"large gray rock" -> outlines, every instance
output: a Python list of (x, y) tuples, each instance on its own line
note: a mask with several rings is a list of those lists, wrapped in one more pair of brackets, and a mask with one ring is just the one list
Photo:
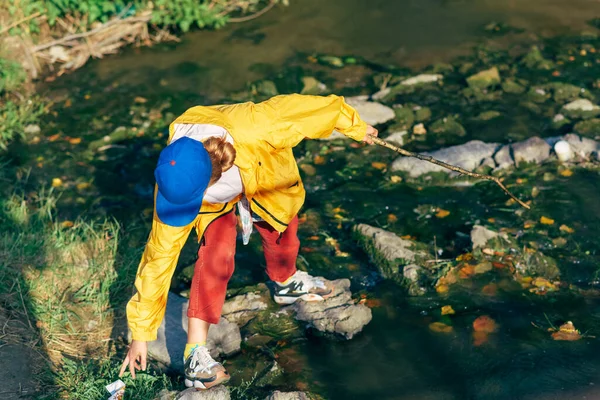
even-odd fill
[(511, 145), (504, 145), (494, 154), (493, 158), (496, 165), (495, 169), (504, 169), (514, 167), (515, 163), (511, 153), (512, 153)]
[[(483, 160), (494, 155), (499, 146), (497, 143), (487, 143), (477, 140), (473, 140), (464, 144), (441, 149), (430, 153), (423, 153), (445, 162), (469, 170), (473, 170), (480, 166)], [(411, 177), (415, 178), (427, 173), (444, 171), (445, 172), (452, 172), (444, 168), (436, 165), (429, 162), (407, 157), (399, 157), (391, 164), (391, 171), (401, 171), (408, 172)]]
[[(169, 367), (176, 370), (181, 370), (183, 367), (183, 353), (187, 340), (188, 317), (187, 319), (188, 300), (173, 293), (169, 293), (165, 316), (158, 330), (157, 340), (148, 343), (148, 353), (152, 358)], [(211, 325), (207, 342), (207, 346), (210, 350), (213, 357), (217, 357), (220, 355), (229, 355), (239, 351), (241, 343), (241, 334), (238, 326), (222, 317), (218, 325)]]
[(267, 400), (310, 400), (310, 397), (304, 392), (285, 392), (275, 391), (269, 396), (264, 399)]
[(513, 157), (517, 166), (522, 162), (527, 162), (539, 164), (541, 163), (550, 157), (551, 146), (545, 141), (539, 137), (532, 137), (524, 141), (512, 144)]
[(176, 400), (231, 400), (230, 392), (228, 388), (222, 385), (219, 385), (207, 390), (198, 390), (191, 388), (185, 390), (177, 395)]
[(372, 314), (370, 309), (364, 305), (354, 303), (350, 289), (350, 281), (347, 279), (341, 279), (328, 282), (333, 288), (333, 293), (322, 302), (306, 302), (301, 300), (288, 307), (296, 313), (295, 318), (300, 321), (306, 322), (311, 326), (322, 332), (341, 335), (347, 339), (350, 339), (362, 330), (364, 326), (370, 322), (372, 318)]
[[(392, 108), (376, 102), (369, 101), (367, 96), (357, 96), (355, 97), (350, 97), (345, 99), (348, 104), (355, 108), (363, 121), (370, 125), (375, 125), (387, 122), (395, 118), (395, 114)], [(331, 140), (347, 138), (347, 137), (338, 131), (334, 131), (330, 136), (323, 140)]]
[(368, 96), (358, 96), (356, 97), (350, 97), (345, 99), (348, 104), (355, 108), (363, 121), (370, 125), (375, 125), (387, 122), (395, 118), (395, 114), (392, 108), (376, 102), (368, 101)]
[(236, 296), (226, 302), (223, 307), (222, 314), (225, 319), (241, 327), (247, 323), (261, 311), (267, 309), (268, 305), (268, 299), (263, 292), (259, 293), (252, 292), (237, 296)]
[(594, 153), (600, 152), (600, 142), (589, 138), (579, 136), (571, 133), (566, 135), (562, 137), (562, 140), (566, 141), (570, 146), (572, 150), (576, 156), (582, 159), (587, 159), (591, 157)]

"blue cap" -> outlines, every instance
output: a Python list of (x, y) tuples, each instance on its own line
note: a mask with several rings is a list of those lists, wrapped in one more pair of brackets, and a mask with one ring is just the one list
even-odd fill
[(183, 137), (170, 144), (161, 151), (154, 174), (158, 187), (158, 191), (156, 199), (156, 211), (159, 219), (165, 224), (178, 227), (187, 225), (195, 219), (200, 209), (204, 194), (208, 186), (212, 171), (212, 165), (208, 154), (201, 142), (187, 137)]

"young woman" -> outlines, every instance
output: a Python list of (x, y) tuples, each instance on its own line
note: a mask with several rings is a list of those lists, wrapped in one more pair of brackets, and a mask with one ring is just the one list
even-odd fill
[(170, 125), (169, 145), (161, 152), (155, 174), (157, 184), (152, 229), (135, 280), (136, 293), (127, 305), (127, 317), (133, 340), (121, 369), (121, 376), (128, 367), (135, 379), (135, 370), (146, 369), (147, 341), (156, 340), (158, 328), (164, 316), (170, 282), (181, 250), (193, 227), (196, 231), (200, 245), (190, 292), (188, 315), (188, 341), (184, 353), (186, 386), (205, 389), (227, 381), (230, 377), (221, 364), (212, 359), (205, 345), (210, 324), (218, 324), (225, 299), (227, 284), (234, 271), (234, 257), (236, 245), (236, 220), (234, 209), (236, 204), (242, 222), (243, 240), (246, 244), (254, 227), (261, 235), (266, 261), (266, 273), (274, 283), (274, 300), (280, 304), (291, 304), (297, 300), (320, 301), (331, 292), (324, 282), (296, 269), (299, 241), (297, 237), (298, 219), (297, 214), (304, 202), (305, 192), (291, 148), (306, 138), (315, 139), (328, 137), (334, 129), (355, 140), (370, 142), (369, 135), (377, 135), (377, 130), (362, 121), (356, 111), (339, 96), (282, 95), (258, 104), (249, 103), (190, 108)]

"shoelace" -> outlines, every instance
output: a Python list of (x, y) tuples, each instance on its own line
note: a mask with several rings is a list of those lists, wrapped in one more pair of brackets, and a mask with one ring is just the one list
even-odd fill
[(326, 287), (325, 283), (321, 280), (314, 277), (310, 275), (304, 271), (297, 271), (295, 275), (294, 280), (300, 281), (304, 283), (307, 291), (314, 287), (318, 288), (325, 289)]
[(195, 372), (203, 372), (210, 373), (211, 369), (214, 365), (218, 364), (210, 355), (208, 351), (205, 347), (199, 347), (194, 350), (190, 364), (190, 368)]

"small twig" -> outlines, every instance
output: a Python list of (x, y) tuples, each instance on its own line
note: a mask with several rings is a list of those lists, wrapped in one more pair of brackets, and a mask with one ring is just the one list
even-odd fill
[(374, 136), (370, 136), (370, 139), (376, 144), (390, 149), (404, 156), (416, 158), (423, 161), (427, 161), (463, 175), (469, 176), (475, 178), (487, 180), (495, 182), (504, 192), (523, 207), (530, 210), (530, 206), (519, 199), (510, 192), (502, 183), (498, 178), (488, 175), (471, 172), (464, 169), (433, 158), (433, 157), (411, 152), (391, 144), (382, 139)]
[(434, 234), (434, 243), (435, 259), (436, 264), (438, 261), (438, 257), (437, 244), (436, 237)]
[(242, 22), (246, 22), (257, 18), (261, 16), (270, 10), (275, 6), (276, 2), (275, 0), (271, 0), (271, 2), (263, 9), (259, 11), (254, 14), (244, 17), (234, 18), (230, 18), (229, 17), (228, 22), (238, 23)]
[(36, 13), (17, 21), (8, 26), (1, 29), (0, 31), (0, 35), (1, 35), (13, 28), (19, 25), (32, 19), (38, 18), (38, 17), (42, 16), (40, 12), (36, 12)]

